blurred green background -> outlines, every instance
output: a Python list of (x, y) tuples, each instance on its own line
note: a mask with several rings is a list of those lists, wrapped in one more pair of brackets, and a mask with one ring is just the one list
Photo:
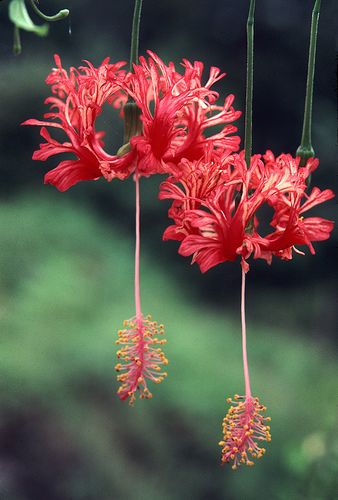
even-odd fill
[[(166, 353), (170, 360), (168, 379), (153, 389), (154, 399), (129, 406), (115, 397), (115, 338), (123, 320), (133, 315), (134, 189), (132, 180), (108, 184), (102, 181), (79, 184), (64, 194), (42, 184), (44, 173), (57, 164), (53, 159), (47, 164), (31, 161), (31, 153), (40, 143), (38, 129), (18, 126), (24, 119), (43, 116), (43, 99), (49, 95), (43, 80), (53, 65), (53, 53), (60, 53), (65, 66), (79, 65), (84, 58), (98, 65), (108, 54), (112, 60), (127, 59), (133, 1), (96, 2), (48, 1), (39, 3), (48, 14), (65, 7), (71, 8), (71, 19), (52, 25), (47, 40), (23, 32), (23, 54), (17, 59), (11, 54), (12, 29), (7, 19), (7, 1), (0, 3), (0, 80), (1, 102), (0, 125), (1, 202), (0, 213), (0, 320), (1, 324), (0, 377), (0, 500), (253, 500), (257, 499), (334, 500), (338, 498), (338, 381), (335, 290), (337, 271), (337, 230), (330, 240), (316, 245), (317, 255), (296, 256), (293, 262), (253, 263), (248, 278), (248, 342), (253, 390), (269, 408), (273, 438), (266, 456), (251, 469), (232, 470), (220, 465), (221, 422), (226, 410), (225, 396), (243, 392), (239, 308), (240, 274), (238, 264), (220, 265), (205, 275), (178, 254), (176, 242), (162, 243), (161, 234), (168, 224), (166, 203), (157, 201), (159, 177), (142, 181), (142, 309), (166, 325)], [(254, 151), (295, 152), (300, 140), (311, 2), (263, 0), (257, 3), (254, 121)], [(247, 2), (213, 1), (144, 0), (140, 49), (157, 51), (165, 60), (199, 59), (228, 72), (219, 92), (236, 94), (237, 109), (243, 109), (245, 65), (245, 25)], [(314, 186), (333, 187), (335, 160), (335, 64), (334, 33), (337, 8), (334, 1), (323, 2), (320, 24), (314, 107), (314, 147), (322, 163), (313, 177)], [(120, 144), (122, 127), (108, 108), (99, 120), (107, 133), (108, 147), (115, 151)], [(335, 202), (330, 202), (313, 213), (333, 220)]]

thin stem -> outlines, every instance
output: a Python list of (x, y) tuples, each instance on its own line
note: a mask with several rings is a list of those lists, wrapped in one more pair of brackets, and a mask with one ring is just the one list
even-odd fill
[(139, 180), (139, 176), (136, 168), (135, 175), (135, 186), (136, 202), (135, 225), (135, 234), (136, 238), (135, 243), (135, 297), (136, 317), (139, 321), (141, 317), (140, 286), (140, 199)]
[(246, 337), (246, 329), (245, 306), (245, 283), (246, 273), (242, 267), (242, 273), (241, 296), (241, 315), (242, 337), (242, 343), (243, 363), (245, 383), (245, 393), (246, 397), (251, 397), (251, 391), (249, 373), (247, 354)]
[[(135, 246), (135, 297), (136, 317), (139, 322), (142, 316), (140, 294), (140, 200), (139, 177), (138, 172), (136, 167), (134, 176), (135, 180), (136, 207), (135, 224), (135, 233), (136, 237)], [(142, 4), (142, 0), (135, 0), (131, 39), (130, 62), (130, 71), (133, 71), (133, 63), (136, 63), (138, 59), (139, 36), (139, 32)]]
[(15, 25), (14, 24), (13, 41), (13, 51), (14, 55), (20, 55), (22, 50), (20, 33), (20, 29)]
[(255, 0), (251, 0), (249, 10), (247, 21), (247, 64), (246, 87), (246, 97), (245, 120), (245, 136), (244, 141), (245, 159), (247, 167), (249, 169), (252, 150), (252, 112), (253, 90), (253, 72), (254, 50), (254, 22)]
[(135, 0), (135, 4), (133, 18), (132, 30), (131, 39), (130, 62), (130, 71), (134, 70), (133, 69), (133, 63), (137, 63), (138, 59), (139, 39), (139, 33), (140, 23), (142, 4), (142, 0)]
[(305, 166), (307, 159), (313, 157), (315, 153), (312, 146), (312, 112), (313, 90), (315, 65), (316, 49), (318, 30), (318, 25), (320, 10), (321, 0), (316, 0), (314, 6), (312, 13), (310, 39), (308, 63), (306, 88), (306, 92), (304, 113), (302, 134), (301, 143), (297, 150), (296, 155), (301, 157), (300, 166)]
[(45, 21), (50, 22), (58, 21), (63, 19), (69, 15), (69, 11), (68, 9), (64, 9), (60, 10), (56, 15), (50, 16), (43, 14), (37, 6), (36, 4), (36, 0), (30, 0), (30, 2), (35, 13), (41, 18)]

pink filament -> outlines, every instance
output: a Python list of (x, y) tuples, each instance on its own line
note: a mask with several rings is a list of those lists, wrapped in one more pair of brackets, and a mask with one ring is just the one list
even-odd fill
[(140, 204), (139, 181), (139, 175), (136, 169), (135, 176), (136, 211), (135, 218), (135, 233), (136, 237), (135, 246), (135, 298), (136, 316), (136, 320), (140, 322), (142, 315), (141, 309), (140, 294)]
[(241, 296), (241, 315), (242, 337), (242, 343), (243, 363), (245, 383), (245, 393), (247, 398), (251, 396), (251, 391), (249, 373), (247, 354), (246, 337), (246, 329), (245, 306), (245, 276), (246, 274), (242, 266), (242, 273)]

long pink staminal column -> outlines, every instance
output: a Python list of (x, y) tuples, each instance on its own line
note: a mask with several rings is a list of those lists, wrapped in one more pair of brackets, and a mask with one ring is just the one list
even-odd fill
[(140, 291), (140, 200), (139, 175), (137, 169), (134, 176), (135, 182), (135, 199), (136, 203), (135, 226), (135, 301), (136, 315), (137, 321), (140, 321), (142, 316), (141, 310)]
[(242, 265), (242, 271), (241, 294), (241, 316), (242, 338), (242, 346), (243, 362), (245, 385), (245, 394), (247, 398), (251, 396), (251, 392), (249, 372), (247, 354), (246, 326), (245, 303), (246, 274), (246, 273)]
[(251, 396), (251, 392), (247, 353), (245, 305), (245, 294), (246, 274), (245, 267), (242, 262), (241, 304), (241, 319), (243, 363), (245, 386), (245, 396), (240, 396), (236, 394), (233, 399), (228, 397), (226, 402), (231, 404), (227, 414), (223, 420), (222, 428), (223, 434), (223, 440), (218, 443), (222, 448), (222, 464), (232, 462), (232, 468), (236, 469), (243, 464), (250, 466), (255, 465), (251, 458), (261, 458), (265, 452), (265, 448), (259, 446), (260, 441), (265, 441), (269, 442), (271, 439), (270, 428), (266, 423), (270, 421), (270, 417), (265, 417), (261, 414), (266, 411), (266, 407), (259, 403), (259, 398)]
[(129, 403), (133, 404), (136, 398), (137, 391), (140, 397), (148, 399), (152, 397), (152, 393), (148, 390), (147, 379), (157, 384), (161, 382), (168, 374), (162, 371), (162, 365), (167, 365), (168, 361), (159, 346), (165, 344), (166, 341), (157, 337), (164, 335), (164, 326), (152, 320), (151, 315), (143, 316), (141, 308), (140, 289), (140, 197), (139, 174), (136, 167), (134, 178), (135, 182), (135, 196), (136, 200), (135, 221), (135, 275), (134, 279), (135, 291), (135, 306), (136, 312), (133, 318), (124, 321), (124, 328), (118, 332), (119, 338), (116, 343), (122, 346), (117, 352), (117, 356), (120, 361), (115, 367), (117, 372), (122, 372), (116, 377), (121, 384), (118, 390), (118, 395), (122, 401), (129, 398)]

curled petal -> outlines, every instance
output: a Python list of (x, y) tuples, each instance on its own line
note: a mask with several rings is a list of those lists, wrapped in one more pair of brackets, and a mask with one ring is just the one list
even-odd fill
[(90, 164), (86, 163), (81, 160), (65, 160), (58, 165), (58, 166), (47, 173), (44, 178), (44, 183), (54, 185), (59, 191), (64, 192), (74, 185), (83, 180), (97, 180), (101, 176), (101, 172), (97, 169), (97, 165)]

